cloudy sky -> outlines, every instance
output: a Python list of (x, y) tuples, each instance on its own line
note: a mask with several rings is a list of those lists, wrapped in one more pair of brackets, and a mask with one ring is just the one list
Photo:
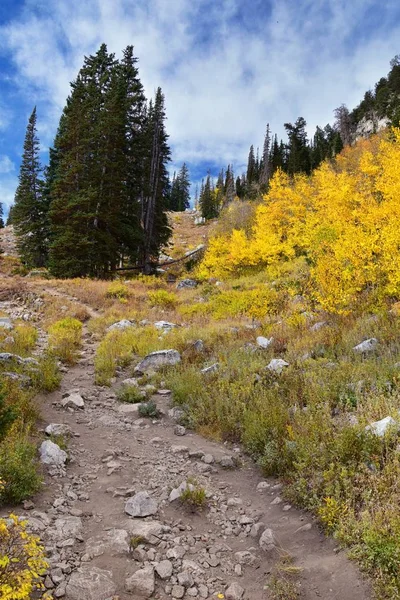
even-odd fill
[(300, 115), (306, 118), (311, 133), (317, 124), (323, 126), (332, 120), (333, 109), (343, 103), (352, 108), (359, 103), (365, 91), (388, 72), (390, 59), (400, 52), (400, 0), (144, 0), (0, 0), (0, 201), (7, 205), (13, 202), (26, 123), (33, 106), (37, 104), (39, 133), (45, 163), (69, 89), (69, 82), (75, 78), (84, 56), (95, 52), (103, 41), (118, 57), (126, 45), (133, 44), (139, 60), (140, 75), (149, 97), (161, 86), (166, 96), (167, 124), (173, 155), (172, 169), (185, 161), (189, 164), (193, 181), (199, 180), (209, 167), (213, 173), (232, 162), (238, 175), (242, 171), (251, 142), (261, 147), (266, 123), (270, 123), (273, 132), (284, 135), (283, 122), (292, 122)]

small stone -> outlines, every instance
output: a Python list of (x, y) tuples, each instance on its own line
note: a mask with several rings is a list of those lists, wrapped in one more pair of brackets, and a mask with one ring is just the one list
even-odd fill
[(281, 503), (282, 501), (282, 500), (278, 495), (271, 503), (271, 505), (277, 505)]
[(133, 517), (144, 517), (153, 515), (157, 512), (158, 508), (156, 501), (145, 491), (141, 491), (134, 496), (128, 499), (125, 505), (125, 512), (129, 515)]
[(66, 424), (62, 424), (50, 423), (45, 429), (45, 433), (50, 436), (50, 435), (61, 436), (70, 435), (72, 432), (70, 426)]
[(242, 566), (240, 564), (236, 564), (234, 568), (234, 571), (237, 576), (242, 576), (243, 572)]
[(175, 598), (180, 599), (184, 597), (185, 593), (185, 589), (183, 586), (179, 585), (174, 585), (172, 588), (171, 594), (173, 598)]
[(12, 320), (6, 317), (0, 317), (0, 328), (3, 329), (7, 330), (11, 330), (13, 329), (13, 325)]
[(261, 536), (259, 541), (259, 545), (261, 549), (268, 553), (276, 549), (276, 541), (272, 529), (267, 528), (263, 532)]
[(244, 593), (244, 589), (237, 583), (233, 582), (225, 592), (225, 596), (226, 600), (241, 600), (242, 597)]
[(204, 599), (208, 598), (209, 592), (208, 587), (205, 585), (204, 584), (200, 584), (198, 587), (200, 597)]
[(189, 452), (189, 448), (187, 446), (179, 445), (172, 445), (171, 448), (171, 453), (174, 454), (184, 454)]
[(173, 566), (171, 561), (169, 560), (163, 560), (155, 565), (155, 570), (159, 577), (164, 580), (164, 579), (168, 579), (172, 576), (173, 570)]
[(175, 324), (170, 322), (164, 321), (157, 321), (159, 322), (155, 322), (154, 325), (158, 330), (169, 331), (174, 328), (176, 328), (179, 326)]
[(205, 454), (202, 458), (201, 460), (206, 464), (213, 464), (214, 462), (214, 456), (211, 454)]
[(192, 587), (188, 589), (187, 590), (186, 592), (189, 597), (197, 597), (199, 592), (198, 591), (197, 587)]
[(178, 584), (184, 587), (187, 588), (192, 587), (194, 582), (193, 577), (190, 572), (186, 571), (185, 571), (178, 573)]
[(181, 497), (182, 493), (186, 491), (187, 490), (193, 491), (195, 489), (193, 485), (185, 481), (178, 486), (178, 487), (173, 489), (170, 493), (169, 498), (169, 502), (173, 502), (177, 500)]
[(227, 506), (229, 507), (240, 506), (243, 504), (243, 500), (240, 498), (236, 497), (232, 497), (227, 500)]
[(260, 493), (264, 493), (267, 489), (271, 487), (269, 483), (265, 481), (261, 481), (257, 486), (256, 490)]
[(177, 436), (184, 436), (186, 433), (186, 429), (184, 426), (180, 425), (176, 425), (174, 429), (174, 434)]
[(150, 565), (140, 569), (127, 579), (125, 583), (125, 590), (140, 597), (150, 598), (153, 593), (155, 589), (155, 583), (154, 568)]
[(223, 456), (218, 461), (221, 467), (227, 469), (232, 469), (236, 467), (234, 460), (229, 456)]

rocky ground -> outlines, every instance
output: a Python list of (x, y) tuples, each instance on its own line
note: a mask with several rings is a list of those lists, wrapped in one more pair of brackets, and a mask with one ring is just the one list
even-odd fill
[[(335, 543), (322, 534), (310, 515), (293, 507), (284, 500), (282, 486), (277, 480), (265, 478), (239, 448), (215, 443), (177, 425), (179, 411), (173, 408), (169, 390), (159, 389), (153, 397), (162, 413), (159, 419), (140, 418), (136, 405), (122, 404), (116, 399), (116, 390), (131, 371), (120, 372), (111, 389), (94, 385), (95, 340), (85, 330), (82, 356), (76, 366), (65, 370), (60, 390), (40, 398), (43, 432), (70, 434), (66, 453), (48, 440), (40, 448), (46, 474), (46, 485), (41, 495), (13, 510), (26, 516), (31, 526), (44, 540), (51, 567), (44, 583), (56, 599), (95, 600), (144, 598), (226, 598), (230, 600), (272, 598), (363, 600), (372, 596), (369, 586)], [(178, 486), (200, 488), (206, 491), (206, 505), (200, 510), (192, 511), (179, 500)], [(0, 302), (0, 309), (14, 318), (26, 314), (18, 302)], [(270, 583), (290, 581), (297, 595), (285, 595)]]

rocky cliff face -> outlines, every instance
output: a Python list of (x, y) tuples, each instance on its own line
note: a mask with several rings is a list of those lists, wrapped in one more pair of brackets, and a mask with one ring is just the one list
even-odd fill
[(372, 113), (369, 117), (366, 116), (361, 119), (358, 124), (353, 135), (353, 141), (355, 142), (360, 139), (368, 137), (373, 134), (383, 129), (388, 126), (390, 122), (387, 117), (378, 117), (376, 113)]

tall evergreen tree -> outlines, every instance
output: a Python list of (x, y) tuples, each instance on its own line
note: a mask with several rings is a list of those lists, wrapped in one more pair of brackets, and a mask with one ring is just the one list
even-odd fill
[(270, 127), (268, 122), (264, 139), (263, 150), (262, 158), (260, 168), (260, 183), (262, 187), (262, 192), (267, 190), (270, 177), (270, 150), (271, 140)]
[(251, 145), (248, 158), (247, 170), (246, 177), (247, 183), (249, 186), (255, 181), (256, 177), (256, 162), (254, 152), (254, 147), (255, 146)]
[(234, 199), (235, 193), (235, 188), (233, 168), (231, 165), (228, 165), (225, 178), (224, 190), (226, 202), (229, 203)]
[(168, 208), (173, 211), (183, 211), (190, 207), (190, 186), (189, 171), (186, 164), (184, 162), (177, 176), (175, 172), (174, 174), (171, 186), (171, 190)]
[(213, 186), (210, 174), (208, 174), (199, 199), (202, 216), (206, 219), (212, 219), (218, 217), (218, 207), (216, 204), (215, 194), (213, 188)]
[(47, 224), (48, 220), (47, 207), (43, 197), (43, 189), (42, 170), (39, 157), (39, 141), (36, 127), (37, 119), (36, 106), (30, 116), (26, 132), (19, 176), (19, 184), (16, 191), (13, 212), (13, 223), (17, 240), (18, 250), (23, 263), (30, 267), (40, 267), (45, 266), (47, 258), (48, 232)]
[(0, 228), (4, 228), (4, 216), (3, 205), (4, 204), (0, 203)]
[(144, 232), (144, 241), (141, 248), (142, 258), (146, 273), (152, 270), (151, 264), (158, 256), (160, 249), (167, 241), (171, 232), (166, 214), (169, 179), (166, 165), (170, 159), (170, 150), (167, 142), (168, 138), (165, 128), (165, 114), (164, 97), (161, 88), (157, 88), (154, 104), (150, 103), (145, 129), (147, 144), (147, 157), (144, 170), (145, 180), (142, 210), (142, 224)]
[(289, 140), (287, 147), (288, 152), (287, 161), (287, 172), (292, 175), (298, 172), (310, 173), (310, 151), (307, 143), (306, 122), (303, 117), (299, 117), (294, 124), (288, 123), (284, 124)]

